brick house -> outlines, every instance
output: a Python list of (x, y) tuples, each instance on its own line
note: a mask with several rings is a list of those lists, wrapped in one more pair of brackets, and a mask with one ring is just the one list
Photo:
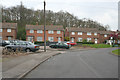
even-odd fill
[(17, 23), (9, 23), (3, 22), (5, 23), (1, 23), (0, 28), (0, 40), (15, 40), (17, 36)]
[(109, 31), (100, 31), (96, 28), (80, 28), (72, 27), (70, 28), (68, 27), (66, 28), (65, 37), (70, 37), (70, 41), (75, 42), (82, 42), (83, 40), (87, 40), (87, 42), (91, 41), (90, 42), (98, 43), (102, 43), (106, 40), (108, 40), (110, 36), (108, 36), (112, 33)]
[[(46, 41), (54, 42), (63, 41), (64, 41), (64, 30), (63, 26), (55, 25), (46, 25)], [(29, 41), (44, 41), (44, 25), (26, 25), (26, 40)]]

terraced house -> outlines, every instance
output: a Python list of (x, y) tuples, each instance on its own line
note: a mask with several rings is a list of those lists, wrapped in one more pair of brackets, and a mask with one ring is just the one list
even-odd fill
[[(65, 41), (64, 40), (64, 30), (63, 26), (59, 25), (46, 25), (46, 41), (55, 42)], [(44, 41), (44, 25), (26, 25), (26, 40), (29, 41)]]
[(70, 27), (72, 28), (67, 27), (66, 30), (65, 35), (66, 37), (70, 37), (70, 40), (73, 42), (82, 42), (83, 40), (87, 40), (87, 42), (93, 42), (97, 44), (98, 43), (103, 43), (105, 41), (109, 40), (110, 36), (110, 34), (114, 33), (111, 31), (100, 31), (96, 28), (82, 28)]
[(15, 40), (17, 36), (17, 23), (9, 23), (3, 22), (5, 23), (1, 23), (0, 26), (1, 24), (0, 29), (0, 40)]

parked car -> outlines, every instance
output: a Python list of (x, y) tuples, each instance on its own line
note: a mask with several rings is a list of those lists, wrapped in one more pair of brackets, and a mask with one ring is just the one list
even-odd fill
[(69, 42), (64, 42), (67, 43), (69, 45), (73, 46), (77, 44), (78, 43), (67, 41)]
[(0, 46), (4, 46), (3, 47), (10, 44), (10, 41), (6, 40), (1, 40), (0, 42)]
[(30, 51), (34, 52), (40, 49), (39, 46), (27, 41), (19, 41), (12, 43), (9, 45), (5, 46), (5, 49), (6, 47), (9, 51), (13, 50), (16, 51), (17, 49), (20, 50), (28, 52), (32, 52)]
[(54, 48), (63, 48), (68, 49), (72, 46), (65, 43), (61, 42), (62, 43), (58, 43), (49, 45), (49, 47)]

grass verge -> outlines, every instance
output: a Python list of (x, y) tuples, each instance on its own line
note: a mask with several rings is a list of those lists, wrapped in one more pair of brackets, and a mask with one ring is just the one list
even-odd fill
[(119, 55), (120, 57), (120, 49), (115, 49), (117, 50), (113, 50), (112, 53), (116, 55)]
[(86, 47), (99, 48), (109, 48), (113, 46), (106, 44), (83, 44), (81, 45), (77, 45), (79, 46)]

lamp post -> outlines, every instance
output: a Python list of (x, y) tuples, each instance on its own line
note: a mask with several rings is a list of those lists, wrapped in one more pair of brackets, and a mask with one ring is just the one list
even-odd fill
[(45, 8), (46, 4), (45, 0), (44, 1), (44, 52), (46, 52), (46, 26), (45, 28), (46, 24), (46, 19), (45, 16), (46, 18), (45, 12)]

